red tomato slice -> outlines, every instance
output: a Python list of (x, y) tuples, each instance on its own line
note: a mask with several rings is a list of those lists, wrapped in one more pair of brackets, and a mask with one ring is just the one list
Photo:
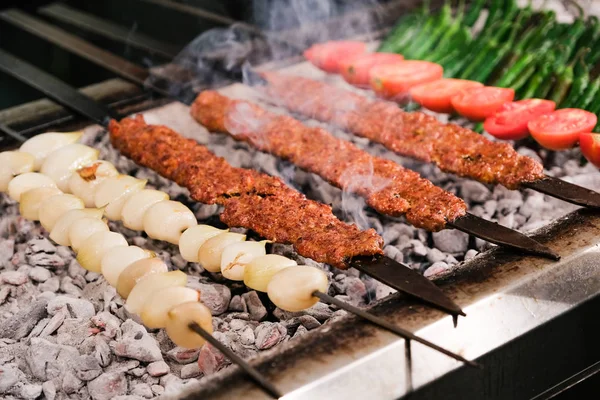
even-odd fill
[(505, 103), (510, 102), (514, 99), (515, 91), (509, 88), (503, 88), (487, 86), (477, 87), (465, 90), (455, 95), (451, 99), (451, 104), (458, 113), (472, 121), (482, 121), (493, 114), (502, 107)]
[(402, 55), (390, 53), (366, 53), (340, 63), (340, 73), (347, 82), (353, 85), (361, 87), (369, 87), (370, 70), (374, 67), (380, 65), (387, 65), (401, 62), (405, 59)]
[(549, 114), (543, 115), (528, 123), (529, 130), (533, 138), (541, 145), (550, 150), (560, 150), (573, 147), (578, 140), (581, 134), (591, 132), (597, 122), (597, 115), (584, 110), (571, 108), (566, 108), (557, 110)]
[(440, 113), (452, 113), (454, 109), (451, 103), (451, 98), (455, 95), (464, 90), (476, 87), (482, 87), (483, 84), (475, 81), (459, 79), (441, 79), (415, 86), (410, 90), (410, 94), (413, 100), (425, 108)]
[(339, 73), (340, 63), (361, 54), (365, 53), (367, 48), (365, 42), (353, 41), (330, 41), (332, 42), (319, 43), (312, 46), (304, 51), (304, 56), (315, 66), (329, 73)]
[(375, 93), (384, 98), (394, 98), (403, 96), (408, 94), (409, 90), (416, 85), (441, 79), (443, 75), (443, 69), (441, 65), (426, 61), (411, 60), (395, 64), (382, 65), (372, 68), (370, 74), (370, 83)]
[(581, 150), (586, 159), (591, 163), (600, 169), (600, 134), (590, 133), (582, 133), (579, 138), (579, 142)]
[(530, 121), (535, 119), (541, 115), (548, 114), (554, 111), (556, 107), (556, 103), (550, 100), (536, 99), (527, 99), (518, 101), (506, 103), (493, 115), (487, 118), (484, 123), (484, 130), (497, 138), (504, 140), (517, 140), (525, 138), (530, 134), (527, 126)]

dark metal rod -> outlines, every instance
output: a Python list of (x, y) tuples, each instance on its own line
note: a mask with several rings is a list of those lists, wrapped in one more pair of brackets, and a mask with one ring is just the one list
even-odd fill
[(21, 143), (26, 141), (28, 139), (27, 138), (3, 123), (0, 123), (0, 132), (2, 132), (8, 136), (9, 136)]
[(476, 216), (472, 214), (469, 213), (451, 222), (447, 222), (448, 227), (453, 228), (472, 235), (492, 243), (514, 249), (522, 252), (555, 260), (559, 260), (561, 256), (546, 246), (520, 232), (505, 227), (497, 223), (492, 222)]
[(65, 23), (76, 27), (126, 44), (167, 58), (172, 59), (177, 55), (179, 51), (175, 46), (156, 40), (141, 33), (133, 31), (122, 26), (71, 7), (66, 4), (60, 3), (54, 3), (38, 9), (39, 13)]
[(600, 372), (600, 360), (592, 365), (547, 390), (535, 396), (530, 400), (545, 400), (553, 398), (583, 381)]
[(32, 34), (43, 40), (48, 41), (93, 63), (125, 79), (147, 88), (155, 92), (164, 96), (169, 97), (168, 91), (159, 88), (155, 86), (150, 86), (146, 85), (146, 81), (150, 74), (148, 70), (130, 62), (123, 58), (115, 55), (63, 30), (45, 22), (22, 11), (14, 9), (10, 9), (5, 11), (0, 12), (0, 19)]
[(420, 343), (439, 352), (464, 363), (472, 367), (478, 368), (482, 368), (478, 363), (468, 360), (463, 357), (415, 335), (410, 332), (392, 324), (383, 319), (345, 302), (339, 300), (320, 291), (315, 291), (312, 295), (327, 303), (333, 304), (347, 311), (367, 320), (407, 340), (412, 340)]
[(279, 399), (282, 395), (276, 387), (271, 383), (259, 372), (247, 362), (238, 356), (226, 346), (217, 340), (209, 333), (196, 323), (190, 323), (189, 328), (202, 337), (222, 353), (229, 359), (240, 367), (245, 372), (266, 392), (275, 399)]

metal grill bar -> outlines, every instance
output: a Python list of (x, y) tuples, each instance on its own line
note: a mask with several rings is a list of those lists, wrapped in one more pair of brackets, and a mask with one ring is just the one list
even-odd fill
[(41, 20), (16, 9), (10, 9), (0, 13), (0, 19), (43, 39), (94, 63), (114, 73), (119, 76), (143, 86), (145, 81), (149, 75), (147, 70), (107, 51), (93, 45), (88, 42), (51, 25)]
[(41, 14), (82, 29), (134, 47), (172, 59), (176, 56), (179, 51), (177, 47), (152, 38), (143, 34), (106, 20), (84, 12), (72, 8), (65, 4), (59, 3), (55, 3), (41, 8), (37, 11)]

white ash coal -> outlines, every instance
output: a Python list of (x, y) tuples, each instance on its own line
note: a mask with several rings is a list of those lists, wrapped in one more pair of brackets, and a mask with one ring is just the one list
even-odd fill
[[(7, 399), (94, 399), (140, 399), (180, 393), (184, 387), (228, 366), (228, 361), (210, 345), (192, 351), (176, 347), (161, 330), (147, 330), (123, 306), (123, 301), (101, 276), (81, 269), (69, 248), (52, 244), (39, 224), (26, 221), (18, 213), (18, 206), (3, 194), (0, 204), (0, 396)], [(407, 263), (429, 276), (443, 275), (486, 248), (486, 244), (452, 229), (432, 234), (406, 224), (403, 220), (383, 217), (365, 208), (364, 203), (321, 180), (271, 156), (257, 152), (227, 136), (210, 134), (191, 119), (185, 106), (174, 103), (146, 114), (148, 122), (165, 124), (204, 144), (236, 166), (254, 168), (281, 177), (313, 198), (333, 205), (335, 212), (347, 221), (374, 228), (384, 237), (386, 255)], [(346, 313), (321, 303), (304, 312), (290, 313), (275, 308), (264, 295), (248, 290), (244, 285), (204, 271), (200, 265), (184, 262), (175, 246), (152, 240), (112, 222), (111, 229), (123, 233), (130, 243), (153, 250), (172, 268), (187, 272), (189, 286), (201, 290), (202, 300), (213, 312), (216, 337), (242, 357), (253, 357), (336, 320)], [(378, 146), (335, 130), (335, 134), (352, 141), (374, 154), (390, 158), (421, 173), (439, 185), (463, 197), (473, 213), (525, 232), (531, 231), (576, 208), (532, 191), (512, 191), (455, 178), (427, 165), (420, 165), (392, 154)], [(101, 150), (100, 157), (114, 163), (121, 172), (148, 179), (149, 186), (168, 192), (172, 198), (185, 202), (193, 209), (200, 222), (218, 224), (218, 207), (191, 203), (186, 190), (120, 156), (109, 144), (106, 132), (96, 127), (89, 127), (83, 141)], [(300, 263), (319, 266), (328, 272), (330, 283), (329, 294), (359, 306), (367, 305), (390, 294), (391, 289), (353, 270), (342, 271), (318, 264), (297, 255), (290, 246), (273, 245), (270, 251), (295, 259)], [(545, 159), (550, 174), (596, 190), (600, 190), (600, 175), (595, 168), (580, 164), (580, 154), (575, 150), (550, 156), (523, 146), (519, 151)]]

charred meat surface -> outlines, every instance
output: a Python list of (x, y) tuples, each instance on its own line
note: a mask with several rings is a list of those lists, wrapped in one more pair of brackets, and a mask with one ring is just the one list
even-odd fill
[(245, 141), (262, 151), (267, 152), (292, 162), (302, 168), (320, 176), (333, 185), (364, 197), (369, 205), (380, 213), (395, 216), (406, 215), (408, 221), (417, 227), (433, 231), (438, 231), (444, 228), (447, 221), (453, 221), (466, 213), (466, 205), (461, 199), (435, 185), (415, 172), (404, 168), (393, 161), (373, 156), (349, 142), (335, 137), (324, 129), (307, 126), (291, 117), (270, 112), (251, 102), (232, 100), (214, 91), (204, 91), (197, 98), (191, 108), (191, 114), (200, 123), (212, 131), (227, 133), (236, 139)]
[(518, 154), (509, 143), (494, 142), (468, 129), (458, 125), (441, 123), (434, 117), (421, 112), (405, 112), (392, 103), (380, 100), (372, 100), (360, 95), (325, 83), (302, 77), (269, 72), (262, 74), (268, 83), (264, 89), (270, 100), (285, 107), (294, 112), (325, 122), (331, 123), (354, 134), (370, 139), (401, 155), (437, 165), (441, 170), (489, 184), (500, 184), (510, 189), (517, 189), (521, 184), (538, 180), (543, 178), (543, 166), (532, 158)]
[(334, 217), (330, 206), (310, 200), (300, 193), (288, 187), (281, 179), (251, 170), (233, 167), (224, 159), (213, 154), (205, 147), (190, 139), (185, 138), (166, 126), (146, 124), (142, 116), (126, 118), (119, 122), (112, 120), (109, 127), (111, 142), (116, 149), (140, 165), (150, 168), (165, 177), (188, 189), (193, 199), (203, 203), (224, 205), (224, 210), (220, 219), (229, 226), (247, 228), (274, 242), (293, 244), (299, 254), (319, 262), (327, 263), (340, 268), (347, 268), (349, 261), (355, 256), (382, 254), (383, 239), (372, 229), (361, 231), (354, 225), (347, 224)]

